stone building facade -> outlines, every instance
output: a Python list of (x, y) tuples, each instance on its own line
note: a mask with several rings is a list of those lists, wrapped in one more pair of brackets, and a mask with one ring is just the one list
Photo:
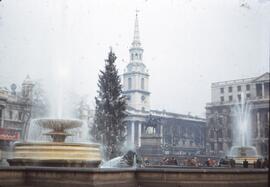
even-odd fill
[[(156, 144), (160, 144), (156, 141), (160, 141), (161, 151), (159, 154), (156, 152), (156, 159), (168, 155), (177, 157), (178, 156), (201, 154), (205, 152), (205, 119), (197, 117), (163, 111), (152, 110), (150, 106), (149, 76), (146, 66), (143, 61), (143, 53), (144, 51), (141, 45), (139, 34), (139, 29), (138, 18), (136, 14), (135, 24), (134, 37), (130, 50), (129, 48), (130, 60), (123, 74), (123, 93), (127, 98), (128, 109), (127, 111), (128, 115), (125, 120), (127, 125), (127, 139), (126, 146), (139, 150), (143, 147), (142, 136), (144, 141), (149, 140), (149, 132), (152, 136), (152, 140)], [(153, 120), (152, 126), (149, 126), (149, 117)], [(153, 152), (157, 151), (156, 150), (153, 145)]]
[(0, 87), (0, 149), (4, 149), (8, 147), (11, 142), (16, 141), (22, 139), (25, 131), (26, 125), (29, 121), (31, 116), (31, 112), (32, 104), (31, 106), (32, 94), (32, 90), (34, 85), (29, 76), (28, 75), (22, 84), (22, 88), (20, 92), (16, 91), (17, 86), (14, 84), (11, 85), (11, 91), (4, 87)]
[(257, 77), (237, 80), (236, 80), (213, 83), (211, 88), (212, 94), (212, 99), (211, 103), (208, 103), (206, 107), (207, 135), (207, 154), (219, 156), (226, 155), (234, 143), (234, 128), (236, 124), (235, 119), (234, 107), (241, 105), (243, 101), (250, 106), (250, 118), (251, 144), (256, 147), (259, 154), (263, 156), (269, 156), (269, 72)]

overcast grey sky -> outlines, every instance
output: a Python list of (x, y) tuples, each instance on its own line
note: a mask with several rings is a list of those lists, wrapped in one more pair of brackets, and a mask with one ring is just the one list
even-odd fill
[(104, 60), (111, 45), (118, 58), (117, 65), (121, 74), (130, 59), (128, 50), (132, 42), (135, 16), (135, 9), (139, 10), (139, 23), (141, 40), (144, 51), (144, 62), (149, 70), (150, 76), (151, 108), (187, 114), (202, 115), (205, 111), (205, 103), (211, 100), (211, 82), (258, 76), (269, 70), (270, 18), (270, 3), (266, 0), (165, 0), (140, 0), (136, 1), (116, 0), (65, 0), (1, 0), (0, 5), (0, 86), (8, 86), (13, 82), (20, 84), (28, 73), (34, 79), (42, 79), (47, 89), (52, 89), (56, 67), (63, 68), (66, 87), (71, 88), (79, 95), (89, 94), (93, 101), (96, 94), (99, 69), (104, 69)]

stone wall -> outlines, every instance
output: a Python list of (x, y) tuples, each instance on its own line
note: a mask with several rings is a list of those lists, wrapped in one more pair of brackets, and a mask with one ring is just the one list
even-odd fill
[(35, 167), (8, 167), (6, 168), (0, 168), (0, 187), (32, 187), (36, 186), (41, 187), (49, 186), (66, 187), (87, 187), (117, 187), (186, 187), (247, 187), (264, 187), (268, 186), (268, 170), (264, 169), (195, 169), (151, 168), (129, 169), (98, 169), (76, 168), (51, 168), (41, 167), (43, 168)]

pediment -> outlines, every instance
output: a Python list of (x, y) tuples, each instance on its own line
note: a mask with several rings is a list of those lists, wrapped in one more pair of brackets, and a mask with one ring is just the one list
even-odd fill
[(270, 74), (267, 72), (262, 75), (254, 79), (253, 82), (262, 82), (269, 81), (270, 78)]

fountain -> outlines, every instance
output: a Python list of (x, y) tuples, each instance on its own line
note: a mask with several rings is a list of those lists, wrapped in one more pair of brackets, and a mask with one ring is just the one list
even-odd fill
[(11, 166), (33, 166), (74, 167), (96, 167), (100, 164), (101, 158), (100, 147), (98, 144), (78, 143), (66, 143), (65, 140), (67, 136), (72, 136), (72, 134), (66, 131), (69, 129), (77, 128), (82, 126), (82, 121), (78, 120), (70, 119), (35, 119), (35, 124), (39, 126), (43, 129), (48, 129), (50, 131), (42, 134), (51, 137), (52, 142), (25, 142), (27, 143), (19, 142), (14, 144), (14, 150), (13, 157), (7, 160)]
[(235, 127), (233, 137), (233, 145), (230, 150), (230, 152), (228, 156), (229, 158), (233, 158), (235, 160), (236, 164), (242, 164), (245, 159), (251, 164), (259, 158), (260, 158), (255, 147), (251, 145), (251, 122), (250, 124), (251, 115), (250, 117), (251, 111), (251, 106), (249, 102), (245, 99), (245, 96), (243, 92), (241, 94), (241, 103), (238, 103), (240, 104), (234, 106), (233, 110), (235, 117)]
[(257, 161), (258, 158), (262, 158), (257, 154), (257, 151), (255, 147), (253, 146), (233, 146), (230, 151), (230, 155), (228, 155), (229, 158), (233, 158), (234, 159), (236, 164), (243, 164), (243, 161), (246, 159), (250, 165)]

